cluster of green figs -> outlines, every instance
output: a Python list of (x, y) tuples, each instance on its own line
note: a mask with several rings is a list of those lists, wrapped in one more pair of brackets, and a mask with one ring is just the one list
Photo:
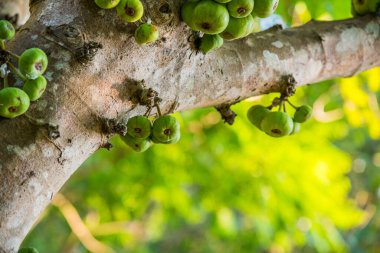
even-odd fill
[[(125, 22), (131, 23), (139, 21), (143, 17), (144, 13), (144, 8), (142, 2), (139, 0), (95, 0), (95, 2), (100, 8), (105, 9), (109, 9), (116, 8), (117, 13), (120, 18)], [(139, 25), (135, 32), (135, 37), (134, 35), (136, 41), (139, 45), (143, 45), (151, 43), (156, 41), (159, 37), (159, 32), (156, 26), (152, 24), (148, 23), (144, 23)]]
[[(47, 85), (46, 79), (42, 76), (46, 70), (48, 63), (48, 59), (44, 51), (38, 48), (31, 48), (24, 51), (20, 56), (7, 50), (6, 45), (7, 42), (14, 38), (15, 34), (15, 29), (11, 23), (5, 20), (0, 20), (0, 77), (3, 81), (2, 89), (0, 91), (0, 116), (7, 118), (14, 118), (25, 113), (28, 109), (31, 101), (35, 101), (41, 97), (45, 90)], [(9, 70), (23, 82), (22, 88), (14, 87), (9, 86), (8, 80)], [(17, 62), (18, 68), (13, 64), (13, 60)]]
[(181, 16), (184, 21), (192, 30), (204, 33), (204, 36), (201, 38), (199, 48), (204, 54), (220, 47), (223, 45), (224, 40), (236, 40), (247, 36), (252, 33), (260, 31), (260, 18), (264, 18), (269, 16), (274, 13), (278, 5), (279, 0), (189, 0), (181, 7)]
[[(293, 117), (284, 111), (272, 111), (271, 107), (266, 107), (262, 105), (254, 105), (248, 110), (247, 116), (250, 122), (260, 130), (273, 137), (282, 137), (294, 134), (300, 132), (301, 123), (303, 123), (310, 119), (312, 115), (312, 108), (307, 105), (303, 105), (299, 107), (295, 107), (295, 112)], [(279, 107), (282, 108), (282, 105)]]
[(177, 143), (180, 139), (180, 125), (176, 118), (170, 115), (161, 116), (154, 120), (153, 125), (150, 119), (145, 116), (140, 115), (130, 118), (127, 123), (127, 131), (126, 135), (120, 137), (130, 147), (137, 152), (143, 152), (151, 147), (152, 143), (161, 144), (173, 144)]
[(352, 0), (352, 6), (351, 11), (353, 16), (357, 16), (364, 15), (372, 13), (375, 13), (380, 10), (380, 0)]

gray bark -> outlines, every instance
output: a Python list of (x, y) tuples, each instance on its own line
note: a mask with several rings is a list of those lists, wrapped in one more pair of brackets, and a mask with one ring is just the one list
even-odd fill
[[(178, 18), (180, 0), (145, 0), (146, 16), (159, 26), (162, 38), (153, 45), (141, 47), (136, 44), (133, 38), (134, 24), (123, 24), (114, 11), (99, 10), (91, 0), (34, 1), (29, 21), (19, 32), (10, 49), (19, 54), (27, 47), (40, 47), (48, 53), (50, 62), (46, 76), (49, 80), (49, 88), (38, 102), (34, 103), (26, 115), (12, 120), (0, 119), (0, 252), (16, 252), (22, 241), (40, 214), (59, 190), (85, 159), (105, 144), (109, 137), (102, 126), (105, 119), (127, 119), (131, 116), (144, 113), (147, 108), (136, 104), (130, 92), (135, 82), (144, 79), (146, 86), (157, 91), (163, 100), (161, 106), (164, 113), (193, 109), (238, 101), (252, 96), (281, 91), (286, 84), (284, 76), (293, 75), (299, 86), (338, 77), (351, 76), (370, 68), (380, 65), (380, 18), (370, 16), (334, 22), (311, 22), (301, 27), (284, 30), (273, 29), (253, 35), (241, 40), (227, 43), (219, 50), (208, 55), (196, 54), (188, 41), (191, 32)], [(42, 36), (47, 27), (55, 27), (64, 24), (74, 27), (85, 33), (88, 41), (96, 41), (103, 45), (93, 60), (83, 65), (66, 49)], [(160, 13), (160, 7), (167, 3), (171, 13)], [(54, 126), (58, 126), (60, 138), (53, 138)]]

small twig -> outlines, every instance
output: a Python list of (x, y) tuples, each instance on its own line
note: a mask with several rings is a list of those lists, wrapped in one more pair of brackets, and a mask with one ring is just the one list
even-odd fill
[(6, 50), (6, 46), (5, 45), (4, 40), (0, 40), (0, 48), (5, 51)]
[(7, 63), (10, 68), (11, 71), (19, 78), (24, 82), (28, 80), (27, 79), (14, 65), (10, 62)]

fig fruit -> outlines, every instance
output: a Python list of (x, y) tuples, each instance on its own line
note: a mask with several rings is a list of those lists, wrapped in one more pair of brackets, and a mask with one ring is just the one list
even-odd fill
[(251, 123), (259, 129), (261, 130), (261, 123), (263, 119), (270, 111), (267, 107), (260, 105), (254, 105), (249, 109), (247, 113), (247, 117)]
[(41, 97), (45, 90), (47, 85), (47, 81), (46, 80), (43, 76), (39, 76), (39, 77), (33, 80), (28, 80), (24, 83), (23, 88), (23, 89), (28, 95), (30, 99), (30, 101), (35, 101), (39, 99)]
[(135, 22), (141, 19), (143, 15), (144, 11), (143, 3), (139, 0), (121, 0), (119, 4), (117, 5), (116, 9), (119, 16), (123, 21), (128, 22)]
[(236, 18), (230, 17), (229, 23), (227, 27), (220, 35), (223, 39), (228, 40), (233, 40), (238, 39), (244, 37), (248, 35), (252, 32), (254, 26), (254, 22), (253, 17), (250, 15), (244, 18)]
[(194, 27), (198, 30), (203, 32), (207, 34), (218, 34), (225, 30), (228, 24), (229, 20), (229, 14), (227, 8), (223, 5), (215, 2), (211, 0), (203, 0), (198, 3), (194, 9), (193, 14), (193, 19)]
[(254, 6), (254, 0), (232, 0), (227, 4), (227, 8), (231, 17), (237, 18), (241, 18), (249, 16), (253, 10)]
[(182, 19), (192, 30), (196, 30), (195, 25), (194, 27), (193, 16), (194, 8), (196, 7), (198, 3), (193, 1), (189, 1), (182, 5), (181, 10), (181, 15)]
[(143, 45), (155, 42), (157, 40), (159, 36), (159, 32), (156, 26), (151, 24), (142, 24), (136, 29), (135, 34), (135, 38), (136, 42), (140, 45)]
[(154, 121), (152, 131), (153, 139), (158, 142), (161, 143), (169, 143), (173, 141), (177, 138), (178, 138), (178, 134), (180, 134), (180, 125), (176, 118), (172, 116), (168, 115), (165, 115), (160, 117)]
[(143, 116), (136, 116), (129, 119), (127, 125), (127, 133), (134, 138), (141, 139), (145, 139), (149, 137), (151, 133), (151, 128), (152, 128), (150, 120), (147, 117)]
[(289, 135), (293, 130), (294, 124), (292, 118), (286, 113), (278, 111), (274, 112), (270, 112), (266, 114), (261, 123), (261, 129), (267, 134), (273, 137), (281, 137)]
[(202, 52), (206, 54), (207, 53), (211, 51), (215, 50), (219, 48), (223, 45), (223, 39), (218, 35), (211, 35), (205, 34), (201, 39), (199, 49)]
[(48, 64), (48, 59), (44, 51), (38, 48), (32, 48), (28, 49), (22, 53), (19, 59), (18, 66), (21, 72), (21, 73), (25, 75), (27, 79), (35, 79), (41, 75), (45, 72)]
[(15, 29), (11, 23), (9, 21), (5, 20), (0, 20), (0, 40), (10, 40), (14, 37), (15, 33)]
[(264, 18), (269, 16), (273, 14), (277, 8), (279, 0), (258, 0), (260, 1), (255, 1), (254, 10), (253, 8), (253, 13), (257, 16), (261, 18)]
[(22, 90), (18, 88), (12, 87), (8, 87), (1, 90), (0, 91), (0, 116), (7, 118), (14, 118), (23, 114), (28, 110), (30, 104), (30, 100), (28, 95)]
[(312, 115), (312, 109), (311, 107), (307, 105), (304, 105), (296, 109), (296, 111), (294, 115), (294, 121), (299, 123), (303, 123), (310, 119)]
[(294, 122), (293, 129), (291, 133), (289, 134), (292, 135), (293, 135), (299, 132), (301, 127), (301, 124), (297, 122)]
[(120, 2), (120, 0), (95, 0), (95, 2), (100, 8), (105, 9), (111, 9), (116, 7)]
[(122, 141), (125, 143), (135, 151), (138, 152), (143, 152), (150, 148), (151, 144), (151, 143), (149, 139), (150, 138), (142, 139), (135, 138), (127, 134), (125, 136), (121, 136)]

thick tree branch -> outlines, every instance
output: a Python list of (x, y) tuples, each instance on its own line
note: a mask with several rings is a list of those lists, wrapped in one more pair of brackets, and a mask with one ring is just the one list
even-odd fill
[[(28, 47), (41, 47), (49, 54), (50, 64), (46, 75), (49, 80), (49, 87), (43, 98), (33, 105), (26, 115), (13, 120), (0, 120), (0, 252), (15, 252), (37, 218), (55, 194), (85, 159), (107, 142), (109, 137), (104, 131), (104, 118), (120, 120), (145, 112), (146, 108), (136, 104), (131, 92), (138, 81), (144, 79), (146, 87), (155, 89), (163, 100), (162, 109), (164, 113), (235, 102), (248, 97), (283, 90), (286, 76), (293, 75), (299, 85), (303, 85), (337, 77), (352, 75), (380, 64), (380, 18), (368, 17), (332, 22), (313, 22), (301, 27), (284, 30), (269, 30), (239, 41), (226, 43), (222, 49), (205, 56), (194, 52), (189, 42), (190, 30), (178, 19), (179, 7), (182, 1), (174, 0), (144, 0), (148, 16), (161, 30), (161, 40), (151, 46), (141, 47), (135, 43), (132, 36), (135, 25), (122, 23), (117, 17), (115, 12), (97, 9), (92, 0), (57, 0), (53, 1), (34, 1), (31, 18), (20, 31), (10, 49), (18, 53)], [(79, 30), (86, 34), (87, 40), (101, 43), (103, 47), (89, 63), (82, 64), (67, 47), (83, 45), (82, 37), (75, 34)], [(64, 48), (51, 40), (65, 44)], [(163, 14), (159, 9), (166, 9)]]

